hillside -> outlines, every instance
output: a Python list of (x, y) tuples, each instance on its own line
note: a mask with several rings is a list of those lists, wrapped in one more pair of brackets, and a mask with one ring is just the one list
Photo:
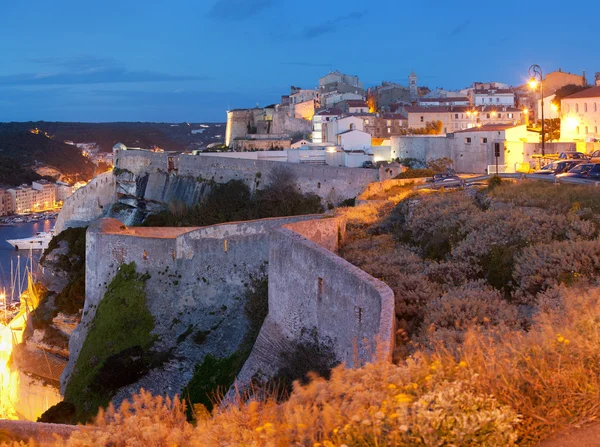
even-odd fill
[(63, 175), (65, 180), (73, 181), (88, 180), (94, 175), (94, 165), (84, 157), (76, 147), (66, 144), (60, 140), (51, 139), (42, 134), (33, 134), (28, 131), (12, 131), (0, 130), (0, 157), (2, 161), (0, 169), (0, 184), (13, 186), (32, 181), (41, 177), (33, 171), (36, 167), (45, 166), (50, 166), (60, 171)]
[[(41, 122), (5, 123), (0, 123), (0, 133), (7, 131), (27, 131), (33, 128), (37, 128), (50, 134), (58, 141), (72, 141), (76, 143), (96, 142), (102, 151), (109, 152), (116, 143), (120, 142), (130, 147), (138, 147), (147, 148), (155, 145), (167, 150), (191, 150), (204, 148), (209, 144), (224, 141), (225, 123), (153, 123), (131, 122), (97, 123)], [(192, 134), (192, 130), (200, 133)]]

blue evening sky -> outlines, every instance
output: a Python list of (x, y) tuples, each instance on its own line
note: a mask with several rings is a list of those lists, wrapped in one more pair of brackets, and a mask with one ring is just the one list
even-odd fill
[(273, 104), (294, 85), (312, 89), (319, 77), (334, 69), (359, 76), (367, 87), (385, 80), (406, 84), (409, 71), (415, 69), (421, 85), (451, 89), (463, 88), (474, 81), (498, 81), (518, 85), (526, 80), (528, 67), (535, 62), (548, 72), (557, 69), (580, 73), (585, 69), (589, 81), (600, 68), (599, 2), (595, 0), (570, 3), (561, 0), (531, 1), (505, 0), (501, 1), (303, 0), (32, 0), (22, 1), (0, 0), (0, 121), (52, 120), (57, 121), (225, 121), (225, 109)]

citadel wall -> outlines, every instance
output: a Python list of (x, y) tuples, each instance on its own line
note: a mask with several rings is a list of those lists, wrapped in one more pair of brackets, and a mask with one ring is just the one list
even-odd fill
[[(243, 300), (250, 277), (265, 273), (269, 255), (268, 240), (270, 233), (283, 225), (317, 217), (309, 215), (234, 223), (198, 228), (127, 228), (117, 219), (101, 219), (90, 225), (86, 237), (86, 295), (82, 320), (73, 333), (69, 342), (70, 358), (61, 380), (62, 391), (72, 372), (101, 300), (121, 265), (135, 261), (138, 273), (149, 273), (146, 285), (148, 309), (155, 318), (155, 333), (161, 338), (154, 348), (164, 352), (174, 347), (174, 355), (185, 350), (186, 374), (175, 371), (177, 377), (170, 377), (168, 370), (160, 373), (180, 385), (172, 394), (178, 393), (191, 377), (194, 365), (208, 352), (227, 355), (236, 350), (247, 329)], [(192, 342), (178, 344), (176, 340), (190, 328), (211, 333), (202, 347)], [(151, 391), (162, 392), (150, 378), (140, 385)]]
[(108, 206), (112, 203), (114, 199), (115, 179), (111, 170), (98, 176), (91, 181), (84, 187), (79, 189), (66, 200), (56, 220), (54, 230), (57, 235), (69, 226), (85, 226), (92, 220), (103, 214)]
[(340, 218), (319, 220), (319, 229), (311, 228), (316, 222), (310, 221), (287, 225), (272, 233), (270, 240), (269, 265), (269, 312), (250, 356), (237, 378), (237, 386), (243, 390), (253, 379), (273, 377), (284, 362), (282, 353), (293, 352), (294, 345), (300, 342), (318, 342), (329, 346), (339, 361), (353, 367), (373, 360), (378, 352), (390, 359), (394, 347), (395, 321), (393, 292), (389, 287), (336, 255), (331, 249), (337, 249), (345, 233), (345, 221)]

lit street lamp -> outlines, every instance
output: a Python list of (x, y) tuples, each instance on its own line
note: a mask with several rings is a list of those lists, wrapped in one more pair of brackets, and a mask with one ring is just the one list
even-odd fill
[(542, 157), (545, 157), (545, 134), (544, 111), (544, 105), (543, 82), (543, 75), (542, 70), (540, 66), (534, 63), (529, 69), (529, 74), (531, 78), (529, 84), (532, 90), (535, 90), (538, 84), (538, 80), (537, 78), (539, 75), (539, 80), (541, 99), (541, 106), (542, 136)]

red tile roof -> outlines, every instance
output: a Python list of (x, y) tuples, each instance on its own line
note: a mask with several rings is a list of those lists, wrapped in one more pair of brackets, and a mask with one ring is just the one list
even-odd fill
[(564, 98), (562, 99), (568, 99), (589, 98), (593, 98), (600, 97), (600, 86), (595, 86), (582, 91), (571, 95)]
[(511, 124), (487, 124), (480, 127), (475, 127), (467, 129), (461, 130), (456, 131), (451, 133), (457, 133), (478, 132), (501, 131), (503, 131), (517, 126)]

